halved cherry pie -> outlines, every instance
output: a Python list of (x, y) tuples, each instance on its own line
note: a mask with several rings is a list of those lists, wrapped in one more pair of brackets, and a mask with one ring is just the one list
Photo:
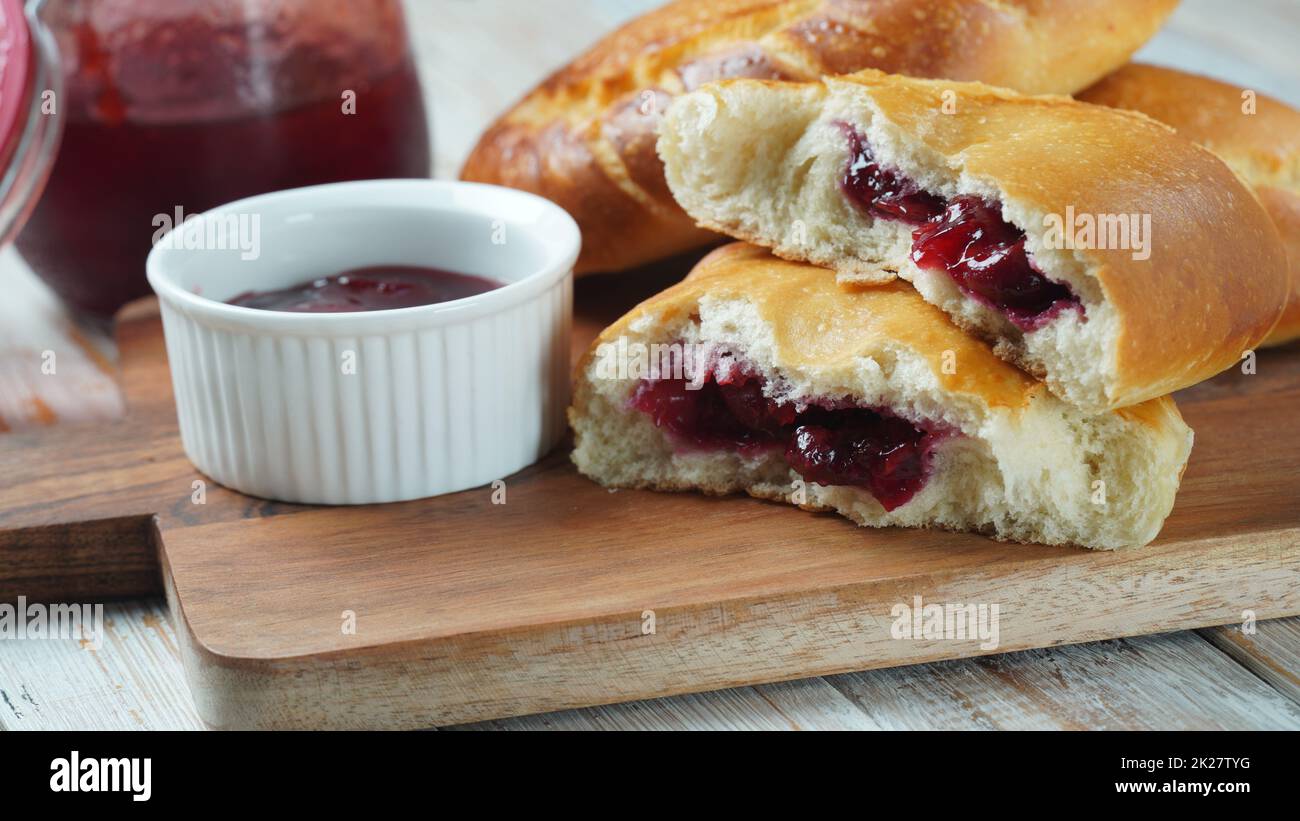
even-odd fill
[(781, 260), (754, 246), (737, 243), (710, 253), (686, 280), (638, 306), (601, 334), (580, 366), (570, 420), (577, 435), (573, 458), (581, 472), (608, 486), (729, 493), (741, 491), (814, 509), (834, 509), (861, 525), (938, 527), (987, 533), (1001, 539), (1108, 549), (1145, 544), (1156, 536), (1172, 506), (1193, 437), (1169, 397), (1093, 416), (1067, 404), (955, 325), (903, 282), (837, 285), (834, 277), (812, 265)]
[(979, 84), (918, 80), (870, 71), (814, 83), (734, 80), (711, 84), (677, 99), (666, 114), (658, 146), (673, 195), (698, 224), (772, 249), (779, 256), (834, 268), (841, 281), (885, 282), (900, 276), (963, 327), (994, 343), (996, 353), (1044, 380), (1065, 401), (1093, 412), (1128, 406), (1191, 385), (1229, 367), (1265, 338), (1281, 314), (1288, 290), (1287, 258), (1277, 231), (1253, 194), (1218, 157), (1142, 115), (1054, 97), (1031, 97)]

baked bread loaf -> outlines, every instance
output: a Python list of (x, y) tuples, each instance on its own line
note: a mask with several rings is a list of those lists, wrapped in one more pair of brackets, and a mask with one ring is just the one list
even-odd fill
[(1244, 98), (1246, 89), (1173, 69), (1130, 63), (1077, 96), (1081, 101), (1139, 111), (1174, 128), (1180, 135), (1213, 150), (1254, 189), (1279, 230), (1288, 252), (1292, 284), (1285, 312), (1264, 345), (1277, 345), (1300, 338), (1300, 112), (1273, 98), (1253, 93)]
[(1274, 225), (1255, 196), (1219, 158), (1144, 115), (1081, 103), (1065, 97), (1029, 97), (979, 84), (917, 80), (870, 71), (810, 84), (732, 79), (680, 96), (665, 115), (659, 145), (669, 184), (678, 201), (703, 226), (774, 249), (778, 255), (834, 268), (843, 279), (885, 281), (900, 275), (965, 328), (992, 342), (999, 354), (1044, 380), (1059, 397), (1092, 413), (1132, 405), (1196, 383), (1234, 364), (1267, 336), (1280, 315), (1289, 284), (1285, 253)]
[(1003, 361), (901, 282), (840, 287), (823, 269), (777, 258), (754, 246), (738, 243), (715, 250), (684, 281), (639, 305), (601, 334), (580, 364), (570, 420), (577, 437), (572, 459), (582, 473), (609, 487), (736, 492), (840, 513), (861, 525), (933, 527), (980, 532), (1005, 540), (1107, 549), (1146, 544), (1155, 537), (1171, 509), (1193, 438), (1170, 397), (1117, 411), (1091, 416), (1058, 400), (1038, 382)]
[(654, 147), (656, 122), (673, 96), (712, 80), (736, 76), (811, 80), (870, 67), (909, 75), (978, 80), (1031, 92), (1075, 93), (1119, 66), (1157, 30), (1177, 0), (678, 0), (625, 25), (546, 80), (487, 130), (463, 167), (462, 178), (528, 190), (557, 202), (574, 216), (585, 237), (577, 272), (623, 270), (716, 241), (682, 214), (667, 191)]

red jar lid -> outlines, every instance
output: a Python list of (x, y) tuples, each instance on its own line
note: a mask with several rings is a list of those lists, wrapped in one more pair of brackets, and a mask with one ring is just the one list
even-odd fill
[(27, 21), (23, 11), (22, 0), (0, 0), (0, 169), (7, 166), (23, 129), (22, 119), (28, 110), (29, 81), (31, 73), (31, 41)]

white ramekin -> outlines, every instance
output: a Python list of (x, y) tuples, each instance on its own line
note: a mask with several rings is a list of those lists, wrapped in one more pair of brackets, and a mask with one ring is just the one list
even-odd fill
[[(565, 211), (541, 197), (495, 186), (427, 180), (387, 180), (320, 185), (237, 200), (188, 220), (158, 241), (147, 260), (147, 278), (159, 297), (184, 451), (197, 468), (219, 483), (252, 495), (295, 503), (353, 504), (397, 501), (456, 491), (498, 480), (536, 461), (557, 443), (566, 428), (573, 266), (581, 244), (577, 226)], [(484, 294), (441, 304), (363, 313), (303, 314), (235, 307), (224, 301), (244, 292), (273, 290), (354, 268), (383, 264), (422, 265), (495, 278), (508, 284)]]

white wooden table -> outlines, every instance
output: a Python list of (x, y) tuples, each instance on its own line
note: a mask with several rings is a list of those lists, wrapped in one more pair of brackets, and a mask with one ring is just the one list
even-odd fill
[[(1261, 623), (1252, 636), (1227, 627), (804, 680), (492, 722), (490, 728), (709, 728), (770, 729), (1097, 728), (1119, 729), (1300, 728), (1300, 617)], [(486, 122), (552, 68), (562, 64), (606, 30), (655, 2), (651, 0), (408, 0), (410, 22), (434, 119), (436, 176), (451, 178)], [(184, 683), (169, 615), (160, 600), (109, 603), (104, 645), (98, 649), (70, 641), (0, 641), (0, 729), (163, 729), (202, 728)], [(74, 325), (10, 249), (0, 255), (0, 429), (109, 418), (123, 408), (112, 377), (114, 352), (103, 336)], [(1142, 53), (1141, 58), (1215, 75), (1300, 105), (1300, 4), (1293, 0), (1185, 0), (1171, 23)], [(59, 379), (40, 376), (40, 354), (47, 349), (59, 352)]]

